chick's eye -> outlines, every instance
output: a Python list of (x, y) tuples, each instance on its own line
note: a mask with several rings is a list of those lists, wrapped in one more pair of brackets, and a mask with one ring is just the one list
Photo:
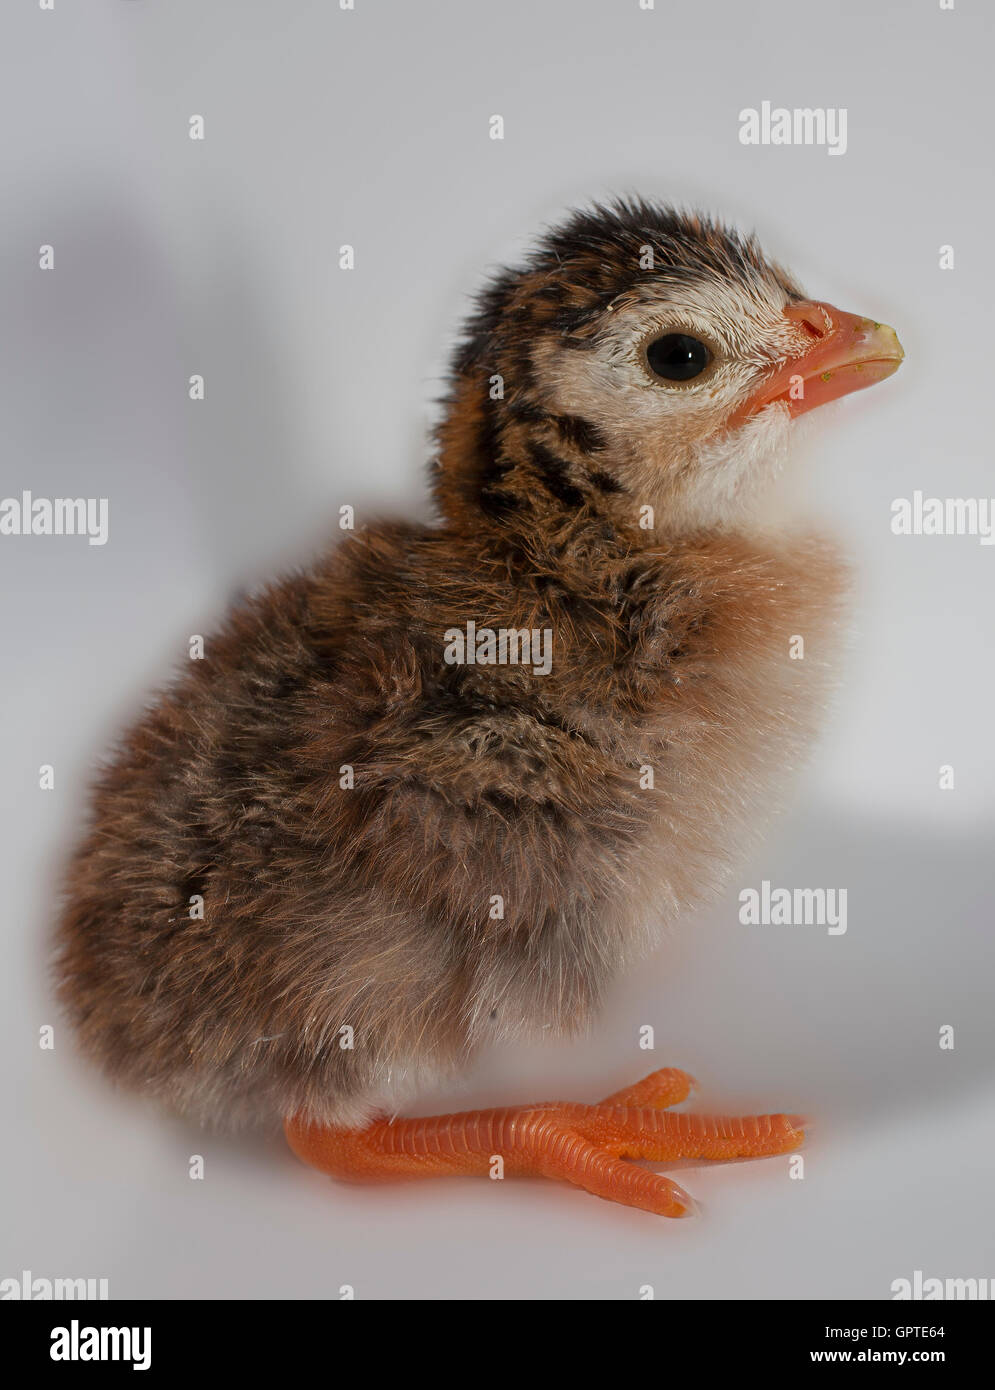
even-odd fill
[(650, 342), (646, 349), (646, 360), (653, 373), (664, 380), (680, 382), (691, 380), (703, 372), (711, 360), (711, 355), (705, 344), (690, 335), (679, 333), (668, 333)]

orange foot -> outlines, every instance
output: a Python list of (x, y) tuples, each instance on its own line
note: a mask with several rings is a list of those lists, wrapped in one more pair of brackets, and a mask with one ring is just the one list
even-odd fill
[(380, 1119), (361, 1130), (336, 1129), (290, 1118), (284, 1125), (289, 1146), (303, 1161), (337, 1178), (368, 1180), (437, 1175), (489, 1174), (500, 1157), (504, 1173), (559, 1178), (603, 1198), (672, 1218), (693, 1212), (694, 1201), (675, 1182), (623, 1160), (642, 1159), (659, 1163), (679, 1159), (726, 1160), (774, 1155), (794, 1150), (804, 1138), (799, 1117), (780, 1114), (739, 1118), (665, 1113), (665, 1108), (685, 1100), (694, 1082), (685, 1072), (664, 1068), (597, 1104), (551, 1103), (403, 1120)]

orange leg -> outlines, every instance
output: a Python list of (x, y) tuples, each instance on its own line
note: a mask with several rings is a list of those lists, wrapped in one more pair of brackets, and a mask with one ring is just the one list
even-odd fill
[(551, 1103), (403, 1120), (378, 1119), (361, 1130), (336, 1129), (293, 1118), (285, 1122), (286, 1137), (293, 1151), (305, 1162), (338, 1179), (381, 1180), (433, 1175), (488, 1175), (499, 1157), (508, 1175), (537, 1175), (562, 1179), (600, 1197), (665, 1216), (685, 1216), (695, 1209), (692, 1199), (675, 1182), (624, 1160), (641, 1159), (660, 1163), (680, 1159), (723, 1160), (781, 1154), (797, 1148), (804, 1138), (799, 1117), (780, 1114), (739, 1118), (666, 1113), (664, 1108), (686, 1098), (693, 1080), (683, 1072), (663, 1068), (597, 1105)]

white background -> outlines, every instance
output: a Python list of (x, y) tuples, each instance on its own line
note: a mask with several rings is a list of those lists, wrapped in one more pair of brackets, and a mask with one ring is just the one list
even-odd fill
[[(361, 1297), (634, 1298), (647, 1282), (661, 1297), (888, 1297), (894, 1278), (993, 1276), (992, 823), (994, 819), (992, 548), (971, 537), (895, 538), (888, 524), (897, 496), (992, 496), (990, 8), (935, 0), (699, 1), (639, 10), (637, 0), (358, 0), (351, 14), (331, 0), (56, 0), (54, 12), (7, 4), (0, 21), (3, 214), (1, 277), (2, 495), (108, 497), (111, 541), (1, 537), (3, 844), (2, 1022), (4, 1204), (0, 1275), (109, 1277), (112, 1297), (336, 1297), (346, 1283)], [(61, 863), (78, 833), (90, 771), (122, 723), (238, 589), (306, 558), (332, 533), (341, 503), (372, 513), (425, 514), (426, 435), (453, 331), (483, 273), (574, 203), (625, 191), (700, 206), (756, 231), (813, 295), (896, 325), (908, 357), (894, 381), (810, 417), (781, 505), (846, 538), (857, 572), (852, 641), (834, 714), (785, 815), (718, 905), (680, 926), (647, 966), (621, 982), (590, 1040), (487, 1057), (459, 1091), (423, 1097), (422, 1111), (549, 1097), (592, 1100), (658, 1065), (684, 1065), (700, 1078), (704, 1108), (804, 1110), (817, 1116), (802, 1182), (789, 1180), (786, 1158), (677, 1173), (704, 1208), (700, 1219), (670, 1223), (551, 1184), (454, 1180), (368, 1190), (343, 1188), (297, 1165), (278, 1136), (217, 1138), (112, 1090), (80, 1062), (52, 1004), (44, 967)], [(737, 891), (760, 882), (848, 888), (848, 931), (739, 925)], [(762, 103), (848, 108), (848, 151), (741, 146), (738, 112)], [(190, 374), (205, 374), (207, 401), (186, 399)], [(637, 1027), (656, 1027), (656, 1052), (638, 1051)], [(55, 246), (55, 272), (36, 269), (40, 244)], [(56, 791), (38, 790), (40, 764), (56, 766)], [(57, 1024), (55, 1051), (38, 1049), (38, 1028)], [(356, 270), (338, 270), (338, 247), (356, 246)], [(206, 141), (187, 138), (190, 115), (204, 115)], [(955, 791), (938, 790), (940, 764), (954, 765)], [(186, 1176), (193, 1153), (205, 1156), (204, 1182)], [(942, 244), (955, 246), (956, 270), (938, 269)], [(956, 1028), (954, 1052), (937, 1047), (942, 1024)], [(505, 117), (504, 142), (487, 138), (493, 113)]]

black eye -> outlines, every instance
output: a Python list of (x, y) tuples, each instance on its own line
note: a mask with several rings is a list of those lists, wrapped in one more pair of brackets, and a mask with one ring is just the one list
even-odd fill
[(695, 378), (703, 372), (711, 360), (711, 355), (705, 344), (690, 335), (679, 333), (668, 333), (649, 343), (646, 349), (646, 358), (649, 366), (655, 374), (665, 380), (681, 382)]

